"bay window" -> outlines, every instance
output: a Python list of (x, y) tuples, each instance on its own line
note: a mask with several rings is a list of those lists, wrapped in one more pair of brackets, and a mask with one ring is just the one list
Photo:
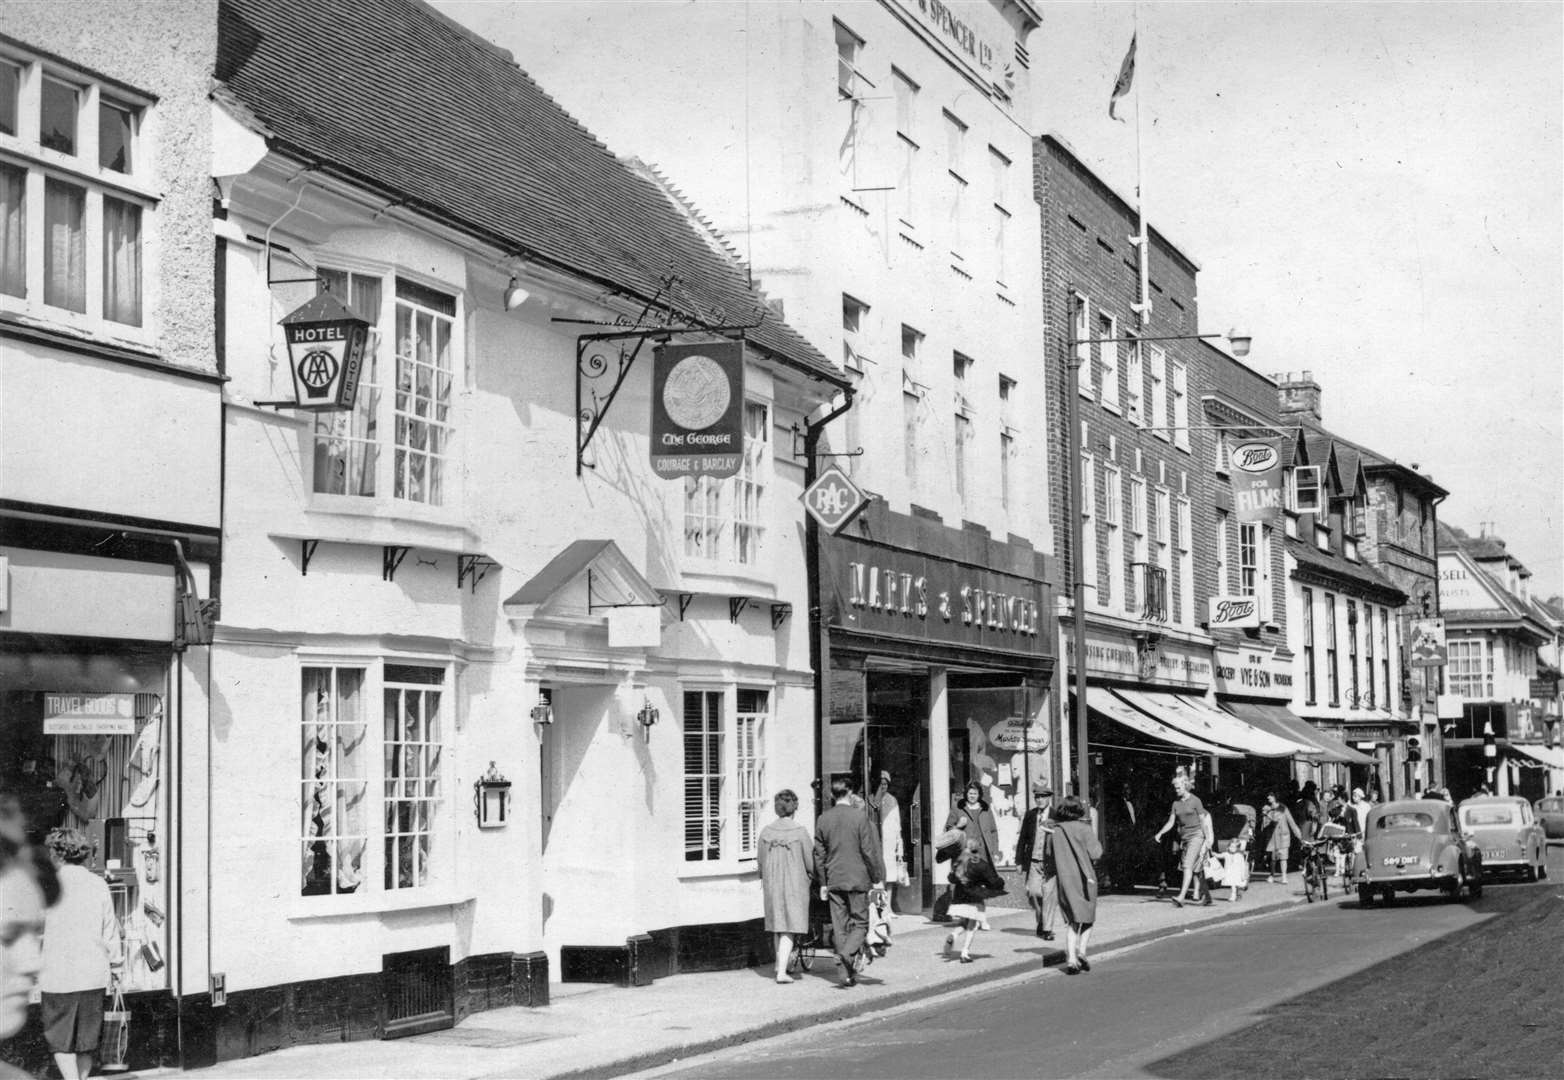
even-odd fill
[(5, 137), (6, 160), (0, 162), (0, 307), (87, 331), (140, 340), (146, 337), (144, 254), (157, 201), (142, 143), (143, 120), (149, 105), (109, 95), (89, 75), (40, 58), (14, 55), (0, 57), (0, 137)]
[(448, 833), (444, 760), (446, 668), (438, 665), (365, 662), (304, 666), (301, 673), (301, 896), (319, 896), (361, 893), (415, 889), (437, 884)]
[(392, 356), (383, 356), (380, 347), (387, 318), (383, 298), (388, 280), (380, 275), (322, 267), (318, 272), (322, 286), (372, 325), (354, 409), (315, 414), (314, 492), (363, 497), (386, 495), (407, 502), (441, 507), (449, 501), (450, 457), (456, 430), (454, 404), (458, 348), (456, 297), (399, 277), (392, 280)]
[(765, 544), (772, 465), (770, 443), (770, 408), (764, 403), (746, 401), (744, 413), (744, 449), (738, 474), (724, 479), (702, 476), (685, 478), (685, 555), (693, 558), (749, 566), (760, 565)]

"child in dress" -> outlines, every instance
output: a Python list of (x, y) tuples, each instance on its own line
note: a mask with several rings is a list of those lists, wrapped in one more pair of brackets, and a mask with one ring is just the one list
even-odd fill
[(960, 963), (971, 963), (970, 945), (976, 930), (990, 930), (986, 915), (986, 897), (995, 894), (995, 888), (1003, 892), (1003, 883), (983, 853), (981, 842), (976, 837), (968, 837), (954, 861), (948, 878), (953, 890), (949, 914), (961, 921), (961, 925), (946, 936), (945, 951), (947, 956), (960, 934)]
[(1242, 889), (1247, 888), (1249, 873), (1248, 862), (1242, 839), (1234, 838), (1227, 842), (1225, 851), (1214, 857), (1220, 860), (1220, 872), (1213, 880), (1214, 884), (1230, 887), (1230, 902), (1236, 902)]

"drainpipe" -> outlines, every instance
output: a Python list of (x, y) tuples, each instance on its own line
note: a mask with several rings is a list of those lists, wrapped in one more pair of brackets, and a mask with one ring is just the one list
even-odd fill
[[(806, 585), (808, 592), (809, 661), (815, 679), (811, 738), (814, 746), (815, 812), (818, 817), (824, 796), (823, 755), (821, 732), (825, 712), (826, 676), (824, 665), (826, 653), (822, 612), (823, 597), (822, 593), (819, 525), (812, 514), (805, 513), (806, 566)], [(855, 392), (851, 385), (840, 386), (843, 394), (842, 403), (817, 422), (806, 421), (804, 440), (805, 471), (804, 482), (806, 488), (818, 478), (818, 445), (827, 425), (847, 412), (853, 403)]]

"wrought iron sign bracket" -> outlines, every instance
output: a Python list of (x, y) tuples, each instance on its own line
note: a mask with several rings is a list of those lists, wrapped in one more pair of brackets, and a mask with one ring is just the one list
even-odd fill
[(595, 600), (595, 590), (594, 571), (588, 567), (587, 574), (587, 596), (588, 600), (587, 609), (589, 613), (599, 610), (636, 607), (659, 608), (665, 606), (666, 600), (661, 599), (656, 603), (626, 602), (600, 603)]
[(309, 565), (320, 543), (319, 539), (301, 539), (301, 576), (307, 576)]
[[(694, 325), (649, 327), (579, 335), (576, 344), (576, 384), (575, 407), (577, 422), (576, 475), (581, 477), (583, 468), (595, 468), (595, 464), (586, 462), (586, 452), (648, 338), (667, 339), (677, 335), (704, 333), (737, 338), (759, 326), (759, 322), (737, 326), (710, 326)], [(619, 345), (616, 356), (610, 356), (608, 348), (597, 348), (613, 342), (632, 342), (635, 348), (627, 350), (624, 344)], [(612, 379), (604, 392), (598, 392), (596, 381)]]
[(742, 613), (750, 604), (750, 598), (745, 596), (735, 596), (729, 598), (730, 622), (737, 624)]
[(790, 616), (792, 612), (792, 605), (788, 603), (771, 604), (771, 625), (773, 630), (778, 629)]
[(383, 565), (382, 569), (384, 581), (394, 581), (395, 574), (410, 550), (409, 546), (383, 545)]
[(684, 621), (686, 612), (693, 600), (695, 594), (691, 593), (679, 593), (677, 596), (679, 620)]
[(489, 570), (500, 564), (481, 554), (458, 554), (458, 589), (462, 588), (466, 579), (471, 578), (471, 589), (475, 593), (477, 584), (485, 577)]

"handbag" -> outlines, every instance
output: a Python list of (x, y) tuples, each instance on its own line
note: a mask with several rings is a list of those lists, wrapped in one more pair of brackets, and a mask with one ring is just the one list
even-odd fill
[(965, 840), (966, 833), (958, 827), (945, 830), (935, 837), (934, 844), (937, 862), (948, 861), (958, 851)]
[(105, 1012), (98, 1050), (99, 1068), (105, 1072), (121, 1072), (129, 1069), (126, 1061), (129, 1037), (130, 1013), (126, 1008), (118, 980), (113, 983), (111, 1000)]

